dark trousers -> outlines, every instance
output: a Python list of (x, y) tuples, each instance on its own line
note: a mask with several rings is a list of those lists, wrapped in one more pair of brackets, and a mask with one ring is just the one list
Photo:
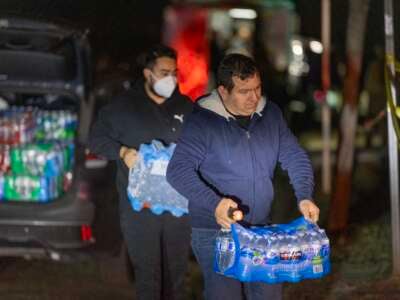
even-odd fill
[(213, 271), (215, 241), (218, 231), (211, 229), (204, 229), (192, 228), (192, 248), (203, 274), (205, 291), (204, 289), (204, 296), (206, 300), (240, 300), (244, 299), (251, 300), (278, 300), (282, 299), (282, 284), (268, 284), (256, 282), (252, 283), (241, 283), (240, 281), (218, 274)]
[(136, 212), (128, 206), (120, 211), (120, 219), (123, 236), (128, 249), (129, 256), (134, 268), (136, 296), (136, 300), (157, 300), (161, 299), (172, 300), (176, 300), (187, 299), (185, 282), (188, 260), (188, 254), (190, 243), (190, 227), (188, 217), (184, 216), (179, 218), (173, 216), (169, 213), (164, 213), (161, 215), (156, 215), (145, 209), (140, 212)]

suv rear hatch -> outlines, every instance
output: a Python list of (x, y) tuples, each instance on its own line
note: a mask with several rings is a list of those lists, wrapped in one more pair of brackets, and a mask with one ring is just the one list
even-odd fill
[(0, 255), (26, 255), (30, 249), (43, 248), (48, 249), (81, 247), (93, 242), (90, 229), (94, 213), (93, 204), (88, 200), (87, 185), (84, 169), (84, 144), (89, 127), (93, 101), (90, 97), (89, 47), (85, 33), (65, 28), (53, 24), (14, 18), (0, 18), (0, 197)]

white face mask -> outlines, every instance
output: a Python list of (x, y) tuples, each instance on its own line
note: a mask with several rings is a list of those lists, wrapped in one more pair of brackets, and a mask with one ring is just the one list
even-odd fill
[(177, 83), (177, 81), (176, 76), (169, 75), (169, 76), (164, 77), (161, 79), (155, 80), (157, 81), (153, 84), (153, 88), (156, 93), (160, 96), (167, 98), (169, 98), (172, 94), (176, 87)]

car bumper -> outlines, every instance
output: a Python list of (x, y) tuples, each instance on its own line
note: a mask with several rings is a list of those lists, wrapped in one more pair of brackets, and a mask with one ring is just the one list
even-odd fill
[(92, 234), (91, 226), (94, 216), (94, 206), (92, 202), (88, 200), (82, 200), (77, 197), (76, 193), (67, 193), (67, 194), (51, 203), (42, 204), (38, 203), (0, 203), (0, 256), (49, 256), (53, 259), (51, 255), (62, 250), (81, 248), (93, 244), (95, 240)]

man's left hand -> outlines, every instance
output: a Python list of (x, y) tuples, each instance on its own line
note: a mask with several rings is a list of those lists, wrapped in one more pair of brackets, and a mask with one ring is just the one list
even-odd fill
[(300, 201), (298, 206), (300, 211), (303, 215), (305, 219), (315, 223), (317, 222), (319, 218), (319, 214), (320, 210), (319, 209), (314, 203), (314, 202), (308, 199), (305, 199)]

